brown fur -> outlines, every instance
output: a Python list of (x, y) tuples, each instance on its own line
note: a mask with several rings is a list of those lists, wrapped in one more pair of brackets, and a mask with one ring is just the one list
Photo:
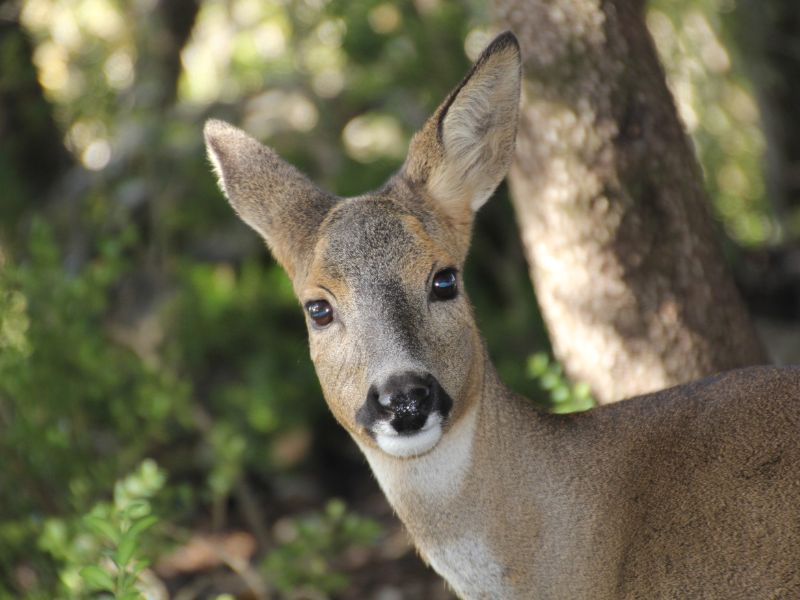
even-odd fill
[[(520, 54), (513, 36), (505, 34), (493, 42), (471, 72), (414, 139), (405, 166), (381, 191), (355, 198), (334, 200), (271, 152), (232, 126), (212, 121), (205, 127), (209, 150), (226, 194), (241, 217), (262, 234), (291, 276), (300, 301), (328, 300), (336, 318), (323, 329), (309, 323), (310, 350), (326, 399), (334, 415), (363, 450), (389, 500), (409, 530), (419, 550), (463, 598), (800, 598), (800, 368), (762, 368), (738, 371), (578, 415), (554, 416), (541, 413), (501, 384), (487, 356), (465, 293), (445, 302), (430, 301), (431, 276), (441, 268), (463, 266), (474, 212), (508, 169), (516, 126)], [(386, 452), (357, 418), (371, 385), (391, 374), (416, 369), (432, 374), (454, 402), (433, 448), (406, 459)]]

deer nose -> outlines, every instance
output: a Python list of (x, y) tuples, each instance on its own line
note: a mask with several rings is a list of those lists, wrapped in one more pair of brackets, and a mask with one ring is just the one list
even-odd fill
[(380, 385), (371, 387), (368, 401), (376, 404), (375, 408), (390, 415), (390, 424), (399, 433), (409, 433), (414, 432), (422, 428), (433, 408), (434, 402), (433, 384), (434, 380), (433, 376), (407, 372), (391, 376)]

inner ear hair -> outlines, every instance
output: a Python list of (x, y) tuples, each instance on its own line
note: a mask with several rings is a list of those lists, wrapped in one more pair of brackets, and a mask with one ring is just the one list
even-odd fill
[(518, 42), (512, 33), (506, 32), (496, 38), (485, 50), (470, 72), (446, 100), (438, 114), (437, 137), (442, 150), (442, 161), (432, 169), (429, 182), (429, 190), (441, 203), (468, 203), (463, 208), (474, 212), (482, 206), (505, 175), (512, 159), (517, 126), (521, 71), (521, 62)]
[(427, 198), (453, 227), (466, 250), (475, 211), (486, 202), (509, 168), (512, 158), (518, 118), (521, 72), (521, 59), (518, 43), (512, 32), (505, 32), (496, 37), (483, 52), (470, 71), (412, 140), (403, 172), (408, 179), (425, 187)]

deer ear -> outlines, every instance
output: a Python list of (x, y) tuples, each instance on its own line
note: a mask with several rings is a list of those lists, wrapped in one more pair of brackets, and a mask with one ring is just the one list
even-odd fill
[(469, 227), (475, 211), (483, 205), (506, 174), (512, 159), (517, 126), (520, 93), (521, 65), (519, 45), (513, 33), (507, 31), (494, 39), (487, 47), (471, 70), (413, 139), (404, 169), (410, 179), (424, 182), (431, 197), (457, 225)]
[(222, 121), (210, 120), (205, 124), (204, 133), (208, 155), (218, 177), (221, 189), (240, 218), (259, 233), (266, 241), (275, 257), (292, 278), (304, 264), (313, 248), (318, 228), (328, 211), (335, 202), (335, 198), (319, 189), (300, 172), (280, 158), (276, 153), (237, 128)]

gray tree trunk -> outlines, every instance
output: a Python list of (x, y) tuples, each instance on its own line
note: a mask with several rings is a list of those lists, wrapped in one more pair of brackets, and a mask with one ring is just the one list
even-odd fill
[(524, 55), (525, 82), (516, 160), (510, 175), (510, 186), (536, 291), (556, 354), (572, 377), (589, 383), (601, 404), (670, 386), (733, 367), (766, 362), (765, 354), (720, 252), (699, 165), (678, 117), (643, 16), (643, 3), (635, 0), (495, 0), (498, 19), (518, 35)]

